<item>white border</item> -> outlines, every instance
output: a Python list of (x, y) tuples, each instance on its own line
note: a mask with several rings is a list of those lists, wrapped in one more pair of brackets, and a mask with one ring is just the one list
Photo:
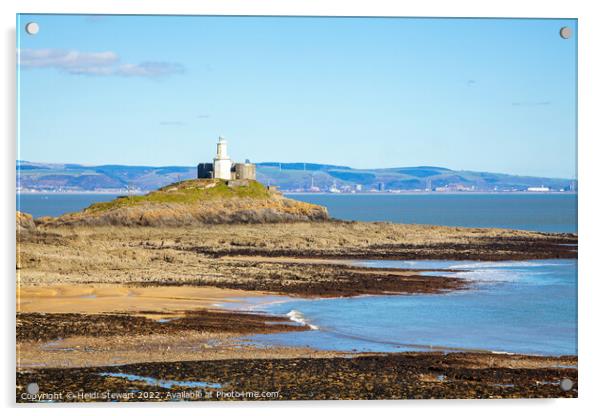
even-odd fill
[(15, 409), (14, 400), (14, 283), (15, 135), (15, 13), (199, 14), (266, 15), (423, 16), (458, 17), (547, 17), (579, 19), (579, 229), (580, 236), (579, 259), (579, 400), (417, 401), (393, 402), (311, 402), (211, 404), (199, 404), (192, 408), (183, 404), (176, 405), (178, 414), (192, 410), (195, 414), (204, 413), (285, 414), (340, 412), (361, 414), (374, 408), (379, 413), (419, 412), (423, 414), (464, 415), (487, 413), (491, 415), (528, 411), (539, 412), (545, 411), (547, 415), (587, 412), (599, 402), (602, 373), (598, 357), (600, 345), (599, 325), (600, 311), (600, 276), (595, 261), (599, 256), (600, 210), (599, 195), (602, 178), (598, 161), (600, 153), (600, 101), (602, 65), (600, 55), (602, 36), (602, 22), (593, 1), (524, 1), (426, 0), (409, 2), (376, 0), (365, 1), (339, 0), (312, 1), (308, 0), (218, 0), (214, 1), (172, 0), (90, 0), (78, 2), (63, 0), (5, 0), (0, 2), (3, 35), (1, 68), (3, 86), (2, 109), (4, 137), (2, 153), (2, 246), (0, 252), (2, 257), (5, 313), (2, 323), (5, 336), (2, 345), (3, 356), (2, 401), (11, 413), (40, 411), (46, 414), (83, 413), (88, 414), (121, 413), (127, 410), (152, 414), (162, 414), (170, 404), (126, 406), (106, 408), (95, 406), (84, 409), (74, 406)]

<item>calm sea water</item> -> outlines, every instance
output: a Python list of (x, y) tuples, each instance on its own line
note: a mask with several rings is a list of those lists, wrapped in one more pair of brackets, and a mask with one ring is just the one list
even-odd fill
[(472, 289), (440, 295), (366, 296), (362, 297), (312, 300), (281, 299), (252, 307), (269, 313), (286, 314), (294, 320), (311, 324), (317, 329), (310, 331), (255, 336), (254, 341), (327, 349), (367, 351), (454, 350), (478, 350), (549, 355), (577, 354), (577, 260), (537, 260), (514, 262), (430, 261), (371, 261), (364, 264), (373, 267), (391, 267), (425, 269), (432, 268), (446, 268), (448, 272), (431, 274), (459, 276), (472, 282)]
[(112, 200), (118, 196), (117, 194), (21, 194), (17, 196), (17, 210), (31, 214), (35, 218), (43, 216), (56, 216), (81, 210), (96, 202), (104, 202)]
[(286, 196), (299, 200), (326, 206), (331, 216), (346, 220), (369, 221), (387, 221), (399, 223), (430, 224), (471, 227), (494, 227), (548, 232), (577, 232), (577, 194), (450, 194), (430, 193), (423, 194), (291, 194)]

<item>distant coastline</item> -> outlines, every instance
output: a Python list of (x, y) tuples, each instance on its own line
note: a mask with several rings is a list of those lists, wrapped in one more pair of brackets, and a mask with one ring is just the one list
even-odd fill
[(367, 195), (383, 196), (388, 195), (502, 195), (506, 194), (517, 195), (577, 195), (577, 191), (549, 191), (543, 192), (521, 191), (418, 191), (370, 192), (348, 192), (344, 193), (318, 192), (290, 191), (284, 190), (281, 192), (285, 195), (330, 195), (335, 196), (358, 195), (358, 196)]
[[(82, 190), (74, 191), (38, 191), (34, 190), (20, 191), (16, 190), (16, 195), (81, 195), (120, 195), (127, 196), (128, 192), (121, 192), (114, 190), (100, 190), (86, 191)], [(135, 192), (129, 192), (129, 196), (130, 195), (143, 195), (148, 192), (142, 191), (137, 191)]]
[[(414, 191), (408, 190), (389, 192), (391, 191), (377, 192), (343, 192), (339, 193), (327, 192), (316, 192), (298, 191), (280, 190), (285, 195), (330, 195), (334, 196), (357, 195), (378, 195), (382, 196), (389, 195), (480, 195), (502, 195), (506, 194), (519, 195), (577, 195), (578, 191), (549, 191), (543, 192), (521, 191)], [(16, 191), (16, 195), (120, 195), (127, 196), (128, 192), (119, 192), (114, 190), (72, 191), (43, 191), (30, 190), (26, 191)], [(129, 195), (144, 195), (148, 191), (137, 191), (135, 192), (129, 192)]]
[[(257, 162), (256, 167), (256, 179), (265, 185), (277, 187), (281, 192), (293, 194), (315, 193), (320, 194), (379, 194), (402, 193), (406, 194), (441, 193), (518, 193), (531, 191), (540, 193), (571, 192), (579, 191), (577, 179), (524, 176), (500, 173), (454, 170), (443, 167), (424, 166), (363, 169), (325, 164), (303, 163)], [(17, 161), (17, 187), (22, 193), (31, 192), (67, 193), (82, 192), (130, 194), (151, 192), (172, 183), (196, 178), (198, 173), (195, 166), (144, 166), (110, 165), (88, 166), (76, 164), (53, 164)]]

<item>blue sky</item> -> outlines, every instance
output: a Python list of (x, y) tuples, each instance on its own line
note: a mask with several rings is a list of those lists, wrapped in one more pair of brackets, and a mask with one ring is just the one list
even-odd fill
[[(429, 165), (460, 169), (572, 178), (576, 175), (576, 36), (564, 41), (558, 34), (562, 25), (577, 30), (576, 20), (340, 18), (140, 16), (22, 15), (18, 18), (19, 82), (19, 160), (92, 164), (191, 165), (212, 159), (219, 134), (229, 139), (231, 156), (236, 160), (328, 163), (364, 168)], [(38, 23), (41, 31), (35, 36), (26, 35), (23, 27), (32, 20)]]

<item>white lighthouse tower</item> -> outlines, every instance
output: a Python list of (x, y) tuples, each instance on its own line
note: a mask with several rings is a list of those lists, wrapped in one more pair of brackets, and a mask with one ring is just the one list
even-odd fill
[(232, 177), (231, 171), (232, 167), (232, 162), (227, 153), (227, 142), (224, 138), (220, 136), (217, 145), (217, 154), (213, 161), (214, 177), (219, 179), (230, 180)]

